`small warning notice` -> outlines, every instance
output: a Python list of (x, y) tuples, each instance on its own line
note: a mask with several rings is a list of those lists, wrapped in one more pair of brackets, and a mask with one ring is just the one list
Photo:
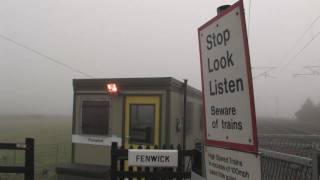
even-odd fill
[(219, 148), (214, 147), (206, 146), (205, 154), (206, 164), (206, 171), (207, 179), (228, 180), (261, 180), (261, 168), (260, 159), (259, 155), (237, 151), (230, 150)]

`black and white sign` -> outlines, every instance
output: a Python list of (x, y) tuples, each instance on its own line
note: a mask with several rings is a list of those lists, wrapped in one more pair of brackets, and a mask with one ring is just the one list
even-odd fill
[(83, 144), (87, 144), (103, 146), (111, 146), (112, 142), (117, 142), (120, 146), (122, 141), (121, 138), (113, 135), (111, 136), (97, 136), (83, 135), (73, 134), (72, 137), (72, 143)]
[(235, 149), (244, 151), (257, 153), (256, 119), (255, 115), (253, 93), (251, 69), (250, 63), (245, 21), (242, 1), (239, 1), (217, 16), (202, 26), (198, 29), (202, 77), (202, 85), (204, 102), (206, 125), (206, 144), (216, 146)]
[(151, 150), (133, 149), (129, 149), (128, 152), (128, 165), (131, 166), (141, 166), (160, 167), (177, 167), (178, 163), (178, 150)]
[(229, 150), (207, 146), (205, 150), (206, 162), (206, 171), (207, 179), (226, 180), (261, 180), (261, 170), (260, 157), (259, 155), (237, 151)]

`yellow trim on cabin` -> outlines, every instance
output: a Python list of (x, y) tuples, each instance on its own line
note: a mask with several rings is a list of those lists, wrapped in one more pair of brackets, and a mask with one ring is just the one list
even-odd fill
[(134, 144), (130, 144), (129, 143), (129, 133), (129, 127), (130, 121), (129, 123), (130, 109), (130, 104), (154, 104), (155, 106), (155, 125), (154, 132), (155, 132), (154, 136), (154, 140), (155, 144), (153, 145), (159, 145), (160, 129), (159, 131), (160, 123), (160, 96), (126, 96), (125, 101), (125, 134), (124, 138), (125, 140), (125, 148), (127, 148), (131, 145), (135, 148), (138, 146)]

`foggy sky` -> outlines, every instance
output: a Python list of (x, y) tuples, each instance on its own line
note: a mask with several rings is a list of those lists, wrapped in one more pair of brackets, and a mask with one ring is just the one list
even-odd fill
[[(216, 8), (223, 4), (232, 4), (236, 1), (194, 0), (134, 0), (30, 0), (26, 1), (16, 0), (0, 0), (0, 34), (38, 51), (97, 78), (128, 77), (148, 77), (171, 76), (180, 80), (188, 79), (190, 84), (197, 88), (201, 88), (199, 50), (198, 45), (197, 28), (216, 15)], [(303, 1), (297, 0), (287, 0), (251, 1), (251, 7), (249, 12), (249, 1), (244, 1), (249, 37), (251, 63), (253, 67), (275, 66), (277, 68), (269, 74), (271, 78), (258, 77), (254, 79), (254, 90), (257, 115), (272, 116), (292, 117), (307, 97), (312, 98), (316, 104), (320, 101), (320, 93), (319, 76), (309, 76), (305, 78), (294, 78), (293, 74), (298, 73), (305, 74), (309, 72), (303, 66), (320, 66), (320, 56), (319, 52), (320, 38), (315, 37), (320, 31), (320, 19), (292, 50), (292, 46), (307, 28), (320, 14), (320, 1), (314, 0)], [(24, 113), (33, 114), (64, 114), (71, 115), (72, 105), (72, 78), (88, 78), (80, 74), (69, 70), (4, 39), (0, 38), (0, 114)], [(254, 77), (265, 70), (254, 67), (253, 72)], [(315, 38), (297, 57), (296, 54), (313, 38)]]

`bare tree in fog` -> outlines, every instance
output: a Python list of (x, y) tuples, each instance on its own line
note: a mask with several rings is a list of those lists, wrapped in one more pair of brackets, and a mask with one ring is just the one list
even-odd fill
[(317, 125), (320, 119), (320, 103), (317, 105), (314, 104), (310, 98), (308, 98), (302, 106), (301, 109), (296, 112), (295, 115), (299, 121), (303, 122), (304, 123), (312, 124)]

